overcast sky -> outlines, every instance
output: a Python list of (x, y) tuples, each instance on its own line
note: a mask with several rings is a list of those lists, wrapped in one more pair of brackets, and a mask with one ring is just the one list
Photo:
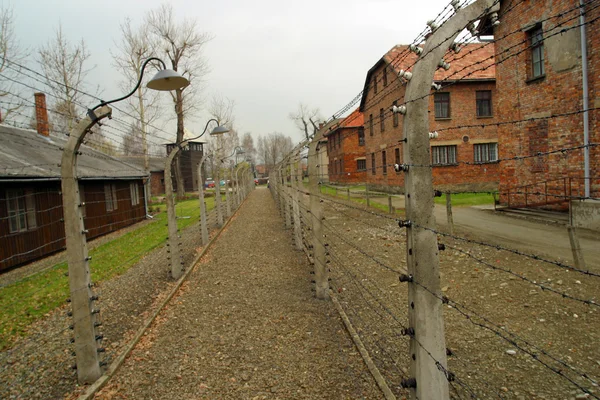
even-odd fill
[[(213, 34), (214, 39), (206, 45), (204, 54), (212, 71), (206, 78), (207, 86), (204, 97), (208, 100), (214, 92), (235, 100), (236, 129), (241, 133), (252, 132), (255, 136), (276, 131), (290, 135), (296, 143), (302, 135), (287, 117), (301, 102), (320, 109), (323, 116), (329, 117), (350, 101), (362, 89), (367, 71), (395, 44), (411, 42), (425, 27), (426, 20), (434, 18), (450, 0), (319, 0), (290, 1), (286, 0), (191, 0), (170, 1), (178, 18), (197, 18), (199, 31)], [(120, 35), (119, 25), (128, 16), (136, 26), (147, 11), (160, 5), (160, 0), (112, 0), (92, 1), (70, 0), (4, 0), (3, 4), (13, 4), (16, 23), (15, 30), (22, 45), (35, 49), (47, 42), (61, 22), (65, 36), (73, 42), (84, 39), (91, 53), (90, 66), (96, 66), (87, 78), (90, 87), (101, 86), (104, 100), (122, 95), (116, 84), (120, 77), (113, 67), (110, 52)], [(202, 130), (207, 117), (202, 115), (188, 127), (197, 132)], [(165, 129), (175, 132), (175, 121)], [(30, 61), (29, 66), (40, 68)]]

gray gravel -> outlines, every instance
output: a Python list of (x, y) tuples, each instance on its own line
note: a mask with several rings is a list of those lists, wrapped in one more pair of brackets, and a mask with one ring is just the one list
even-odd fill
[[(11, 349), (0, 353), (0, 399), (53, 399), (69, 397), (78, 389), (75, 371), (71, 367), (75, 362), (70, 341), (73, 332), (69, 329), (71, 318), (66, 315), (70, 308), (66, 303), (29, 328), (30, 335), (19, 339)], [(104, 283), (97, 285), (93, 290), (101, 297), (97, 303), (101, 311), (100, 318), (103, 324), (99, 331), (105, 336), (102, 344), (106, 349), (102, 360), (108, 364), (121, 353), (131, 337), (136, 333), (151, 312), (155, 309), (174, 282), (169, 276), (170, 269), (165, 247), (161, 246), (146, 256), (124, 274)], [(184, 250), (184, 260), (187, 266), (193, 260), (200, 248), (199, 224), (187, 228), (182, 233), (182, 242)], [(100, 242), (119, 237), (124, 232), (121, 231), (101, 238)], [(26, 267), (25, 275), (30, 274), (39, 267)], [(215, 221), (214, 212), (210, 221)], [(60, 254), (55, 255), (59, 263)]]
[(316, 300), (312, 291), (310, 266), (302, 252), (293, 251), (290, 233), (285, 230), (269, 192), (263, 188), (254, 191), (232, 222), (192, 273), (189, 279), (136, 347), (117, 374), (96, 397), (100, 399), (122, 398), (189, 399), (275, 399), (279, 398), (316, 399), (345, 399), (378, 398), (382, 396), (346, 332), (332, 303)]

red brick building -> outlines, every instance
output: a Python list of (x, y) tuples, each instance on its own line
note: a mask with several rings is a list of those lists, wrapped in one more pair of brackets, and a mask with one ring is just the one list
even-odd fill
[[(568, 196), (584, 196), (584, 150), (562, 150), (584, 145), (584, 94), (589, 96), (589, 143), (600, 143), (599, 121), (600, 114), (596, 108), (600, 107), (600, 28), (597, 23), (589, 24), (600, 17), (600, 10), (596, 4), (584, 5), (585, 15), (584, 38), (580, 29), (579, 0), (551, 1), (521, 1), (514, 7), (507, 1), (501, 1), (500, 22), (492, 31), (488, 21), (482, 21), (481, 34), (494, 34), (496, 39), (497, 117), (502, 124), (499, 129), (500, 158), (527, 157), (519, 160), (502, 161), (500, 183), (501, 201), (512, 206), (542, 206), (554, 203), (566, 208)], [(600, 197), (600, 148), (592, 147), (589, 152), (590, 168), (589, 173), (590, 193), (591, 197)], [(582, 41), (587, 52), (588, 92), (584, 93), (584, 83)], [(538, 192), (544, 195), (531, 195)], [(557, 152), (549, 155), (543, 153)]]
[[(446, 57), (446, 61), (450, 64), (449, 70), (438, 69), (433, 80), (442, 87), (438, 91), (432, 90), (430, 101), (430, 131), (439, 131), (438, 137), (431, 140), (431, 160), (433, 167), (434, 187), (441, 190), (462, 191), (488, 191), (497, 190), (499, 178), (497, 127), (480, 127), (496, 122), (496, 80), (494, 64), (494, 44), (463, 44), (460, 52)], [(405, 81), (397, 75), (402, 70), (411, 71), (418, 57), (405, 45), (398, 45), (385, 54), (367, 73), (360, 109), (364, 116), (365, 144), (368, 186), (375, 189), (401, 192), (405, 189), (403, 172), (394, 172), (393, 164), (402, 162), (403, 116), (391, 111), (393, 105), (401, 105), (404, 101)], [(466, 125), (475, 126), (471, 128), (459, 128)]]
[(329, 161), (329, 179), (330, 183), (347, 184), (365, 183), (366, 179), (366, 167), (365, 140), (363, 115), (357, 108), (356, 110), (325, 134), (325, 136), (328, 140), (327, 145), (327, 150)]

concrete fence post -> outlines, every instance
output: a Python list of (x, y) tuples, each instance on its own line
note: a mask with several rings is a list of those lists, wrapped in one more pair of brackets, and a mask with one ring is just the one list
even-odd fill
[(100, 377), (102, 373), (99, 361), (96, 333), (96, 314), (93, 308), (95, 302), (91, 288), (91, 275), (86, 234), (82, 212), (83, 205), (80, 201), (76, 168), (79, 149), (87, 133), (98, 121), (111, 115), (112, 110), (107, 106), (103, 106), (95, 111), (95, 120), (86, 115), (71, 131), (63, 152), (61, 162), (61, 180), (64, 226), (66, 239), (69, 285), (73, 321), (74, 343), (78, 381), (81, 385), (92, 383)]
[(302, 174), (301, 151), (304, 146), (300, 144), (299, 149), (295, 155), (295, 163), (291, 164), (296, 166), (295, 173), (292, 174), (292, 183), (293, 205), (294, 227), (294, 233), (295, 245), (297, 250), (302, 250), (303, 246), (302, 241), (302, 228), (300, 215), (301, 189)]
[(369, 191), (368, 187), (366, 187), (365, 192), (366, 197), (366, 201), (367, 207), (370, 207), (370, 200)]
[(350, 188), (347, 188), (347, 200), (349, 201), (351, 200), (350, 193)]
[(585, 263), (582, 250), (581, 249), (579, 239), (577, 234), (576, 227), (572, 226), (573, 225), (568, 225), (567, 227), (573, 256), (575, 265), (575, 267), (581, 270), (585, 270)]
[[(290, 154), (284, 164), (285, 175), (284, 188), (286, 200), (285, 215), (285, 225), (287, 229), (290, 229), (292, 225), (293, 198), (291, 194), (292, 175), (292, 159)], [(290, 182), (290, 186), (287, 182), (289, 178)]]
[(323, 216), (323, 209), (319, 184), (318, 157), (317, 147), (318, 143), (321, 138), (321, 134), (317, 133), (309, 144), (308, 159), (309, 184), (310, 198), (310, 210), (312, 225), (312, 231), (313, 235), (312, 239), (316, 292), (317, 299), (330, 299), (329, 291), (328, 270), (326, 263), (323, 228), (322, 224)]
[(452, 204), (451, 199), (451, 193), (447, 193), (445, 194), (446, 204), (446, 211), (447, 215), (448, 231), (452, 236), (454, 231), (453, 222)]
[(388, 205), (389, 213), (392, 214), (394, 213), (392, 201), (392, 196), (390, 195), (388, 195)]
[(217, 224), (219, 227), (223, 226), (224, 220), (223, 216), (222, 203), (220, 185), (220, 159), (217, 158), (217, 164), (215, 184), (215, 207), (217, 214)]
[(188, 142), (184, 141), (172, 149), (165, 163), (165, 171), (164, 173), (166, 205), (167, 211), (168, 235), (168, 241), (167, 245), (169, 248), (171, 263), (171, 274), (174, 279), (179, 279), (183, 273), (183, 262), (179, 242), (179, 238), (176, 215), (175, 208), (173, 188), (173, 183), (171, 175), (173, 161), (176, 156), (183, 147), (187, 146)]
[(402, 386), (408, 387), (410, 399), (445, 400), (449, 398), (449, 373), (447, 363), (438, 250), (434, 209), (432, 173), (430, 168), (411, 167), (415, 165), (430, 165), (429, 120), (429, 101), (434, 74), (454, 40), (467, 25), (482, 18), (485, 14), (499, 10), (499, 4), (492, 6), (495, 0), (477, 0), (473, 3), (460, 9), (442, 25), (432, 32), (412, 70), (412, 77), (406, 85), (404, 104), (393, 111), (404, 114), (403, 127), (406, 144), (403, 148), (404, 159), (408, 169), (405, 174), (407, 245), (408, 289), (408, 312), (409, 326), (414, 333), (410, 335), (410, 379), (403, 381)]
[(204, 154), (202, 158), (198, 165), (197, 170), (199, 195), (200, 209), (200, 225), (202, 244), (204, 246), (208, 245), (209, 239), (207, 217), (206, 205), (204, 195), (204, 186), (203, 184), (204, 180), (202, 174), (204, 163), (208, 156)]
[(230, 184), (232, 178), (229, 169), (227, 169), (228, 175), (226, 175), (225, 180), (225, 185), (226, 205), (226, 215), (228, 219), (231, 215), (231, 195), (229, 191), (229, 182)]

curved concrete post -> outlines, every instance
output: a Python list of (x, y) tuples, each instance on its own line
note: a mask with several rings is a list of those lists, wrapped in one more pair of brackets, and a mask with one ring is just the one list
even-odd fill
[(215, 208), (217, 212), (217, 224), (219, 227), (223, 226), (224, 218), (223, 219), (222, 207), (221, 202), (222, 204), (220, 185), (220, 161), (221, 160), (217, 159), (217, 164), (215, 184)]
[(291, 188), (287, 183), (288, 179), (290, 179), (290, 186), (292, 183), (292, 156), (291, 154), (284, 160), (283, 167), (285, 172), (284, 185), (284, 191), (286, 200), (285, 215), (285, 222), (286, 228), (290, 229), (292, 225), (292, 218), (293, 200)]
[(405, 174), (406, 218), (413, 223), (407, 228), (407, 259), (408, 273), (415, 280), (408, 283), (408, 301), (409, 327), (414, 329), (414, 335), (410, 337), (411, 375), (416, 381), (416, 385), (409, 385), (410, 399), (445, 400), (449, 398), (446, 352), (440, 282), (439, 261), (433, 209), (433, 196), (432, 173), (430, 168), (410, 167), (414, 165), (430, 165), (429, 120), (429, 97), (435, 72), (442, 58), (460, 32), (470, 23), (480, 19), (489, 12), (495, 0), (478, 0), (474, 3), (461, 9), (436, 30), (432, 34), (428, 39), (421, 55), (412, 70), (412, 78), (406, 86), (405, 96), (406, 114), (402, 125), (406, 143), (403, 147), (404, 161), (410, 168)]
[(177, 146), (173, 148), (165, 163), (165, 191), (167, 212), (168, 230), (168, 245), (170, 253), (171, 265), (171, 274), (174, 279), (179, 279), (183, 273), (183, 262), (179, 244), (179, 239), (174, 200), (173, 191), (173, 184), (171, 174), (173, 161), (176, 156), (183, 147), (187, 146), (188, 142), (184, 141)]
[(322, 137), (322, 132), (317, 132), (309, 145), (308, 158), (309, 187), (310, 195), (310, 212), (312, 224), (312, 230), (313, 236), (312, 241), (316, 291), (316, 297), (320, 299), (330, 299), (329, 290), (328, 272), (325, 254), (324, 238), (322, 225), (323, 213), (323, 208), (320, 199), (318, 155), (317, 148), (319, 141)]
[[(231, 181), (230, 177), (231, 176), (226, 173), (224, 178), (225, 184), (225, 198), (226, 212), (226, 216), (228, 219), (231, 215), (231, 197), (229, 191), (229, 185), (227, 181)], [(229, 172), (229, 168), (225, 171)]]
[(207, 223), (207, 216), (206, 205), (204, 195), (204, 180), (202, 174), (203, 167), (204, 163), (208, 157), (208, 155), (204, 155), (199, 163), (197, 171), (199, 191), (200, 213), (200, 227), (201, 231), (202, 245), (205, 246), (208, 244), (209, 240), (208, 228)]
[(301, 211), (300, 208), (300, 204), (302, 197), (301, 193), (302, 177), (302, 165), (301, 150), (305, 147), (302, 145), (296, 153), (295, 162), (296, 167), (295, 172), (292, 177), (293, 212), (294, 220), (294, 235), (296, 250), (303, 250), (302, 235), (302, 225), (300, 215)]
[(111, 115), (112, 110), (107, 106), (103, 106), (95, 111), (95, 118), (85, 117), (71, 131), (63, 152), (61, 162), (61, 181), (64, 225), (66, 240), (70, 296), (72, 309), (75, 355), (76, 359), (78, 382), (82, 384), (89, 384), (97, 380), (102, 374), (98, 357), (95, 325), (96, 315), (93, 311), (93, 294), (91, 290), (91, 278), (86, 233), (81, 207), (76, 167), (79, 150), (84, 138), (91, 128), (100, 120)]

